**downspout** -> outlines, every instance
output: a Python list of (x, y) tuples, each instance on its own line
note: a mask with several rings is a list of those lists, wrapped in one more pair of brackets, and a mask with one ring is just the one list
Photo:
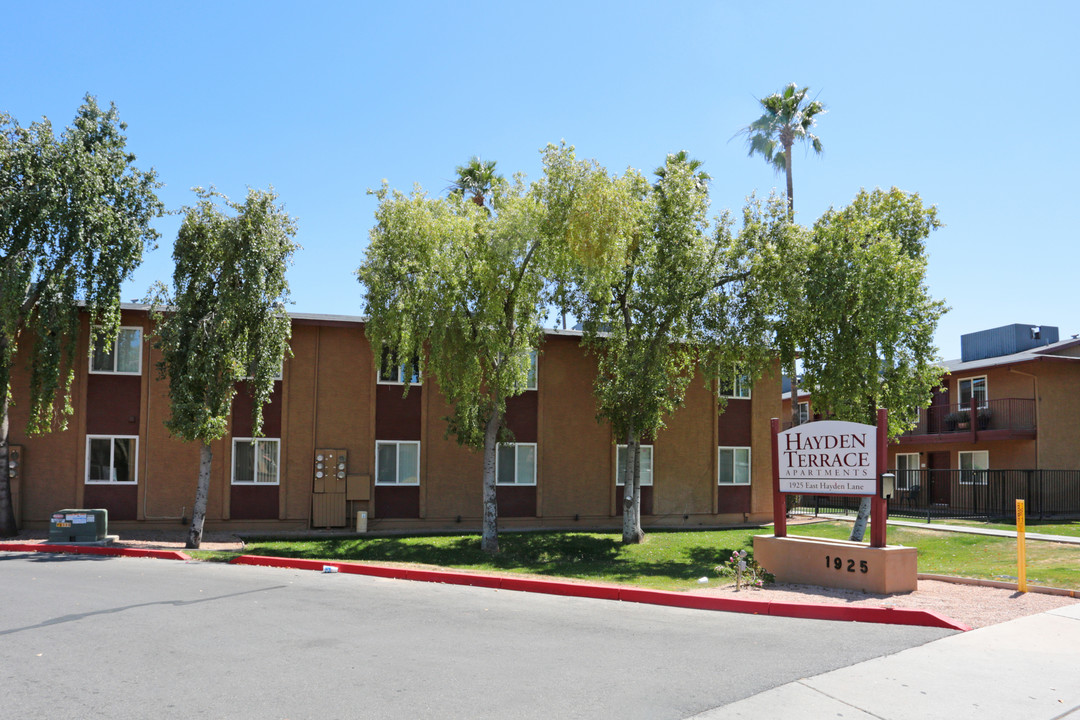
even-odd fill
[(1040, 425), (1040, 407), (1041, 403), (1038, 391), (1038, 376), (1033, 374), (1017, 370), (1010, 366), (1009, 372), (1026, 376), (1032, 378), (1033, 382), (1033, 392), (1035, 404), (1036, 440), (1036, 469), (1041, 469), (1041, 454), (1040, 441), (1041, 441), (1039, 429)]

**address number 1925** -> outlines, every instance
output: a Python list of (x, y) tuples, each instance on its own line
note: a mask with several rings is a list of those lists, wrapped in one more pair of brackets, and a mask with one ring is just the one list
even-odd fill
[[(826, 556), (826, 567), (840, 571), (844, 570), (846, 564), (846, 572), (856, 572), (856, 561), (853, 559), (845, 559), (838, 556)], [(857, 566), (858, 572), (866, 574), (869, 571), (867, 560), (859, 560)]]

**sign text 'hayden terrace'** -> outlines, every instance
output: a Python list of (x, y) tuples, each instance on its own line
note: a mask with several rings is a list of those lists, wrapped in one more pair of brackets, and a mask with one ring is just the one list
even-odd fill
[(877, 455), (875, 426), (839, 421), (819, 421), (797, 426), (778, 434), (780, 492), (824, 494), (859, 495), (874, 495), (877, 489), (876, 465)]

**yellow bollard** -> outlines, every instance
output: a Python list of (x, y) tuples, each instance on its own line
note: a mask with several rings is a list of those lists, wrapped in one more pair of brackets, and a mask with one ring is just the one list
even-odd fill
[(1018, 557), (1018, 584), (1017, 588), (1019, 592), (1027, 592), (1026, 573), (1025, 540), (1025, 501), (1017, 499), (1016, 504), (1017, 553)]

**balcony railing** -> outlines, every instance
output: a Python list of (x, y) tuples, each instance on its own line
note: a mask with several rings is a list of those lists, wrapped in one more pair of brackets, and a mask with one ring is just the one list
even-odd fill
[(987, 431), (1004, 431), (1008, 435), (1034, 435), (1036, 431), (1035, 412), (1035, 400), (1028, 398), (1007, 398), (985, 401), (981, 404), (973, 399), (967, 407), (961, 408), (955, 404), (935, 405), (920, 411), (919, 421), (915, 428), (905, 433), (903, 437), (961, 435)]
[[(896, 479), (895, 494), (888, 504), (888, 516), (924, 519), (929, 522), (933, 518), (1000, 518), (1015, 517), (1016, 499), (1024, 499), (1028, 519), (1080, 516), (1080, 470), (1019, 470), (892, 470)], [(798, 495), (794, 497), (792, 513), (804, 515), (853, 514), (858, 510), (860, 498), (853, 497)]]

